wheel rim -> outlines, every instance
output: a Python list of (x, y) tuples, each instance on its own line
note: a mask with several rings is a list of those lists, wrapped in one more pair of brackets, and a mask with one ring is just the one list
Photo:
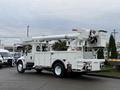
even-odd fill
[(22, 67), (23, 68), (22, 64), (18, 64), (18, 71), (22, 71)]
[(55, 74), (59, 76), (61, 74), (62, 70), (60, 66), (56, 66), (55, 69)]

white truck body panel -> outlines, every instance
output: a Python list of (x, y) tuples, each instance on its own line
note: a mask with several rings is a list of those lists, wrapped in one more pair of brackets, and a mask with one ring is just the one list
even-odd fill
[[(51, 67), (54, 61), (55, 62), (57, 60), (61, 60), (65, 65), (66, 69), (67, 68), (67, 64), (70, 63), (72, 65), (72, 69), (75, 70), (79, 69), (80, 70), (82, 71), (83, 66), (83, 62), (91, 62), (91, 71), (96, 71), (100, 70), (100, 63), (106, 61), (103, 59), (83, 59), (82, 52), (78, 51), (70, 51), (72, 52), (64, 51), (53, 51), (49, 52), (36, 52), (34, 55), (34, 56), (33, 60), (29, 60), (31, 59), (27, 57), (26, 60), (26, 62), (34, 62), (34, 66), (33, 67), (39, 66), (42, 67)], [(30, 54), (31, 56), (33, 55), (31, 54)], [(66, 60), (65, 62), (63, 61)]]

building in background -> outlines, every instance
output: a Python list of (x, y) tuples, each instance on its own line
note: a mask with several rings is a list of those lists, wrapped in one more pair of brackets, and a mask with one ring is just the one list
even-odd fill
[(2, 49), (6, 49), (10, 51), (11, 52), (17, 51), (17, 46), (22, 43), (22, 38), (12, 37), (0, 37), (0, 48)]

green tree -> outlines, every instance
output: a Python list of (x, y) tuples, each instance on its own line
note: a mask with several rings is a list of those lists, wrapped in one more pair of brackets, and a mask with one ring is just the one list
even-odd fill
[(112, 34), (110, 36), (108, 48), (108, 56), (110, 59), (114, 59), (117, 58), (117, 54), (118, 56), (117, 52), (115, 40)]
[(97, 53), (97, 58), (100, 59), (104, 59), (104, 53), (103, 48), (100, 48)]
[(65, 40), (61, 41), (63, 40), (58, 40), (58, 41), (54, 43), (52, 47), (54, 49), (52, 50), (59, 51), (63, 51), (67, 50), (68, 47), (66, 45), (66, 41)]

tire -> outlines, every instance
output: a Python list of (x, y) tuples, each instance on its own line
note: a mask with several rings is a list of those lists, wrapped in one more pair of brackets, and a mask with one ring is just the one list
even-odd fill
[(17, 71), (20, 73), (24, 73), (25, 71), (25, 69), (23, 69), (23, 63), (22, 62), (18, 62), (17, 65)]
[(0, 68), (2, 68), (2, 65), (0, 65)]
[(12, 60), (9, 64), (10, 67), (13, 67), (13, 63)]
[(42, 69), (35, 69), (37, 73), (41, 73)]
[(55, 63), (53, 67), (53, 70), (54, 76), (62, 78), (65, 76), (66, 71), (64, 65), (60, 63)]

